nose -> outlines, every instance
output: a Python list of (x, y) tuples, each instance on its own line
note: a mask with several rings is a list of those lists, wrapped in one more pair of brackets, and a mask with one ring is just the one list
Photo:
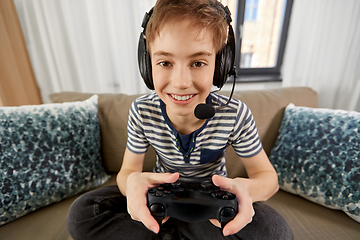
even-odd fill
[(179, 66), (179, 65), (174, 68), (171, 80), (172, 85), (174, 88), (183, 89), (189, 88), (192, 84), (191, 74), (190, 71), (189, 67), (185, 66)]

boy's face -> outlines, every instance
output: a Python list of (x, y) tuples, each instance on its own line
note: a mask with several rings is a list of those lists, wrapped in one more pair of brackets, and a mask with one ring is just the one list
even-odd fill
[(160, 34), (155, 37), (154, 41), (150, 43), (150, 49), (153, 79), (155, 90), (166, 106), (167, 113), (170, 119), (174, 116), (181, 116), (195, 118), (194, 113), (195, 107), (200, 103), (205, 103), (206, 99), (210, 92), (212, 87), (215, 64), (216, 53), (212, 43), (213, 35), (212, 31), (200, 30), (191, 27), (189, 20), (167, 24), (160, 30)]

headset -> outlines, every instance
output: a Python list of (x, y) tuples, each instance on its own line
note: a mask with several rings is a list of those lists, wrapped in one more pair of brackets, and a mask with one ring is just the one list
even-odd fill
[[(227, 6), (225, 7), (219, 2), (218, 2), (225, 14), (226, 19), (229, 27), (228, 34), (228, 38), (227, 42), (223, 48), (217, 53), (215, 63), (215, 68), (213, 81), (213, 85), (221, 89), (231, 74), (236, 78), (236, 72), (234, 64), (235, 56), (235, 38), (233, 29), (230, 23), (232, 20), (230, 11)], [(146, 40), (145, 33), (147, 24), (153, 13), (154, 9), (153, 7), (148, 13), (145, 13), (142, 23), (143, 30), (140, 35), (138, 45), (138, 64), (141, 75), (146, 85), (150, 90), (154, 90), (154, 87), (152, 75), (152, 70), (150, 54), (146, 48)]]

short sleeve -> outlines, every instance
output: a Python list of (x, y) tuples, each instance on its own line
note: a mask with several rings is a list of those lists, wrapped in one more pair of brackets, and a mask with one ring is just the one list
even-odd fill
[(231, 144), (238, 156), (245, 158), (253, 157), (259, 153), (262, 149), (262, 144), (259, 137), (255, 121), (252, 114), (250, 110), (244, 103), (240, 102), (237, 111), (237, 117), (235, 123), (234, 130), (231, 139)]
[(135, 100), (131, 105), (131, 106), (129, 110), (129, 114), (127, 130), (128, 137), (126, 147), (132, 152), (138, 154), (142, 154), (146, 152), (149, 146), (149, 142), (148, 142), (144, 133), (143, 123), (142, 121), (142, 117), (137, 104), (137, 100)]

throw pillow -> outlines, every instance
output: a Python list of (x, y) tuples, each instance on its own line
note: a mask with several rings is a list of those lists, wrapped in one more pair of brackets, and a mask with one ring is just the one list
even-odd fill
[(98, 98), (95, 94), (90, 99), (80, 102), (13, 107), (0, 107), (0, 226), (5, 224), (35, 210), (100, 185), (107, 181), (109, 177), (103, 169), (100, 152), (100, 139), (99, 124), (97, 114), (97, 102)]
[(302, 107), (297, 107), (290, 103), (286, 108), (276, 143), (272, 150), (269, 158), (276, 170), (278, 174), (280, 188), (284, 190), (301, 196), (329, 208), (342, 210), (353, 219), (360, 223), (360, 113), (341, 110), (321, 109)]

